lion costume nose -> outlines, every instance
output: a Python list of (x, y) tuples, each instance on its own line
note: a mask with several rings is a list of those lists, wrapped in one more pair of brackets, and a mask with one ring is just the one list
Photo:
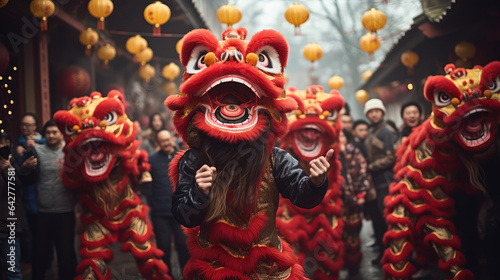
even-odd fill
[(244, 60), (244, 58), (241, 52), (240, 52), (234, 47), (230, 47), (225, 51), (227, 52), (222, 53), (221, 57), (221, 61), (223, 62), (230, 61), (234, 61), (243, 62)]

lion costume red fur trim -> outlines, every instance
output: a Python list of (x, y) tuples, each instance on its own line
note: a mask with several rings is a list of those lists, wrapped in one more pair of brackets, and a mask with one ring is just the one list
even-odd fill
[(124, 112), (126, 104), (122, 93), (112, 90), (106, 98), (96, 91), (89, 96), (72, 99), (68, 111), (58, 111), (53, 118), (65, 137), (66, 145), (64, 149), (65, 159), (61, 173), (61, 177), (64, 184), (79, 191), (79, 201), (83, 209), (81, 220), (86, 231), (81, 235), (80, 253), (82, 260), (76, 269), (80, 275), (75, 279), (111, 279), (111, 273), (106, 264), (113, 259), (113, 254), (109, 247), (118, 240), (123, 243), (120, 250), (129, 251), (135, 257), (140, 273), (148, 279), (169, 279), (167, 267), (160, 258), (164, 254), (150, 241), (154, 236), (151, 225), (147, 218), (148, 207), (144, 205), (134, 191), (141, 182), (150, 181), (149, 166), (146, 152), (137, 150), (141, 142), (136, 140), (137, 129)]
[(500, 62), (492, 62), (483, 68), (478, 66), (473, 69), (456, 68), (451, 63), (445, 67), (446, 76), (430, 76), (424, 87), (424, 96), (433, 104), (433, 113), (423, 124), (416, 128), (397, 151), (398, 160), (394, 169), (396, 173), (395, 178), (398, 182), (391, 184), (389, 189), (390, 195), (385, 198), (385, 211), (388, 230), (384, 237), (384, 242), (389, 245), (385, 252), (383, 260), (386, 276), (390, 279), (410, 279), (415, 270), (410, 261), (413, 249), (417, 247), (417, 262), (424, 260), (423, 253), (433, 247), (439, 258), (440, 269), (450, 272), (452, 279), (473, 279), (472, 272), (464, 268), (466, 261), (461, 249), (462, 247), (453, 223), (451, 219), (455, 213), (455, 200), (451, 197), (459, 188), (469, 194), (475, 194), (487, 191), (474, 175), (479, 159), (491, 156), (491, 150), (498, 141), (497, 129), (500, 118)]
[[(319, 205), (311, 209), (302, 209), (293, 205), (289, 200), (280, 198), (280, 205), (276, 222), (279, 233), (295, 250), (302, 264), (308, 256), (314, 258), (318, 266), (314, 273), (314, 279), (338, 279), (339, 272), (343, 265), (344, 249), (342, 238), (343, 227), (342, 210), (342, 203), (340, 196), (343, 179), (340, 175), (341, 168), (337, 152), (330, 162), (331, 169), (328, 175), (329, 187), (327, 194)], [(332, 148), (336, 151), (340, 151), (338, 138), (342, 127), (338, 113), (344, 105), (344, 100), (340, 94), (334, 90), (330, 93), (325, 93), (321, 86), (309, 86), (304, 92), (291, 87), (287, 92), (287, 96), (294, 98), (298, 104), (298, 110), (289, 115), (290, 126), (289, 131), (284, 137), (281, 147), (291, 153), (299, 162), (304, 170), (308, 170), (308, 165), (310, 161), (322, 155), (326, 154), (328, 150)]]

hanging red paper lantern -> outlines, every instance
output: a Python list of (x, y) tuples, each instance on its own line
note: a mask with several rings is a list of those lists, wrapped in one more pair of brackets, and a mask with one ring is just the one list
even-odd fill
[(60, 72), (56, 78), (56, 91), (61, 95), (72, 98), (87, 95), (90, 89), (90, 77), (88, 73), (84, 68), (77, 66), (69, 66)]

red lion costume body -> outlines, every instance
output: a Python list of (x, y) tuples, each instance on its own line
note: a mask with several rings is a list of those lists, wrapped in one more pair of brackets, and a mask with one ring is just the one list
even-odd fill
[[(319, 205), (311, 209), (304, 209), (294, 206), (289, 200), (281, 198), (278, 213), (277, 226), (279, 234), (292, 245), (307, 273), (311, 261), (306, 261), (306, 257), (312, 257), (316, 264), (311, 266), (314, 270), (314, 279), (338, 279), (339, 272), (343, 265), (343, 255), (344, 247), (342, 241), (343, 224), (342, 215), (341, 187), (343, 180), (340, 175), (341, 166), (338, 158), (339, 152), (330, 161), (331, 168), (328, 175), (329, 183), (327, 194)], [(281, 147), (298, 159), (301, 166), (305, 171), (311, 160), (325, 153), (332, 148), (340, 152), (339, 136), (342, 126), (337, 114), (344, 105), (344, 99), (337, 91), (333, 91), (329, 94), (324, 92), (322, 86), (310, 86), (304, 91), (299, 91), (294, 88), (288, 89), (287, 96), (294, 98), (298, 104), (298, 109), (293, 115), (289, 115), (290, 126), (289, 131), (283, 139)], [(350, 247), (359, 248), (359, 242)]]
[[(174, 124), (179, 134), (191, 149), (182, 154), (178, 154), (171, 164), (171, 177), (176, 187), (173, 197), (173, 212), (178, 221), (187, 227), (188, 243), (191, 258), (184, 269), (184, 278), (192, 279), (304, 279), (303, 271), (289, 245), (278, 237), (275, 223), (280, 193), (296, 197), (313, 196), (286, 187), (298, 182), (287, 181), (290, 171), (307, 176), (303, 170), (297, 171), (299, 165), (287, 152), (274, 147), (275, 140), (287, 132), (287, 113), (295, 109), (297, 105), (293, 99), (285, 98), (283, 71), (287, 62), (288, 46), (282, 35), (272, 30), (264, 30), (254, 35), (251, 40), (245, 41), (246, 29), (224, 31), (221, 42), (208, 30), (194, 30), (184, 37), (180, 60), (184, 66), (183, 83), (177, 96), (169, 96), (165, 102), (167, 107), (175, 111)], [(218, 168), (209, 197), (202, 194), (195, 185), (194, 174), (205, 163)], [(210, 211), (222, 202), (224, 206), (222, 213), (209, 220)], [(327, 186), (326, 179), (322, 184), (323, 196)], [(322, 196), (317, 196), (315, 204), (320, 203)], [(199, 214), (209, 206), (210, 206), (207, 214)], [(287, 164), (293, 160), (296, 165)], [(227, 185), (227, 192), (221, 190)]]
[(104, 98), (96, 91), (89, 96), (71, 99), (68, 111), (58, 111), (53, 118), (65, 137), (66, 145), (64, 149), (65, 159), (61, 174), (64, 185), (79, 191), (79, 201), (83, 209), (81, 220), (86, 231), (81, 235), (80, 253), (82, 260), (76, 269), (80, 275), (75, 279), (111, 279), (111, 272), (106, 264), (113, 259), (113, 254), (109, 247), (119, 239), (122, 243), (121, 250), (131, 252), (142, 275), (148, 279), (169, 279), (167, 267), (160, 258), (163, 254), (151, 241), (153, 234), (152, 227), (147, 218), (148, 208), (142, 202), (134, 191), (141, 181), (151, 180), (147, 155), (144, 151), (137, 151), (140, 142), (136, 140), (137, 129), (125, 113), (125, 100), (120, 92), (113, 90)]
[[(386, 220), (389, 228), (384, 237), (384, 242), (389, 245), (382, 260), (387, 279), (410, 279), (415, 270), (410, 261), (414, 247), (417, 253), (417, 262), (422, 263), (428, 260), (427, 255), (432, 247), (438, 256), (440, 269), (450, 272), (452, 279), (473, 279), (473, 272), (464, 268), (466, 262), (461, 243), (456, 229), (466, 215), (462, 215), (455, 221), (451, 220), (455, 213), (468, 204), (473, 204), (476, 199), (471, 194), (487, 192), (488, 186), (484, 186), (478, 179), (479, 164), (497, 152), (500, 146), (497, 131), (500, 118), (500, 62), (492, 62), (483, 68), (478, 66), (473, 69), (456, 68), (451, 63), (445, 67), (446, 76), (433, 76), (428, 78), (424, 88), (425, 98), (433, 104), (433, 113), (421, 126), (417, 127), (397, 151), (398, 160), (394, 169), (396, 173), (395, 179), (400, 181), (390, 185), (390, 194), (385, 198), (386, 210)], [(455, 207), (458, 202), (453, 196), (464, 191), (466, 200)], [(468, 223), (467, 227), (471, 230), (476, 230), (477, 225)]]

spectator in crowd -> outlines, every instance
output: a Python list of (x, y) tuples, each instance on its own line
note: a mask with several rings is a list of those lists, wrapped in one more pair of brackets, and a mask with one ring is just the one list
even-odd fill
[(385, 106), (381, 100), (375, 98), (367, 101), (365, 104), (364, 112), (371, 125), (368, 136), (365, 142), (368, 166), (368, 170), (371, 176), (376, 192), (376, 203), (366, 203), (366, 211), (372, 219), (377, 243), (379, 247), (379, 256), (375, 259), (371, 261), (373, 265), (379, 264), (382, 256), (384, 247), (382, 240), (387, 228), (383, 215), (384, 205), (384, 199), (388, 194), (388, 188), (393, 179), (394, 174), (393, 170), (396, 160), (395, 151), (398, 141), (398, 135), (394, 128), (393, 128), (384, 121), (384, 116), (386, 112)]
[(361, 215), (366, 198), (373, 200), (375, 196), (375, 190), (372, 185), (367, 170), (367, 164), (365, 159), (360, 150), (353, 145), (354, 136), (348, 130), (344, 129), (341, 133), (339, 139), (341, 147), (341, 152), (339, 158), (342, 165), (341, 174), (345, 180), (342, 186), (343, 214), (344, 226), (343, 238), (345, 246), (344, 261), (345, 265), (348, 269), (350, 275), (354, 275), (358, 273), (361, 259), (360, 242), (359, 234), (361, 229)]
[(150, 116), (149, 125), (149, 127), (145, 130), (142, 137), (143, 141), (140, 148), (143, 150), (145, 150), (148, 154), (152, 154), (153, 152), (158, 151), (158, 147), (156, 145), (156, 134), (161, 130), (166, 129), (165, 127), (165, 123), (162, 118), (160, 113), (155, 113)]
[(0, 279), (13, 280), (22, 279), (20, 263), (21, 251), (20, 237), (23, 231), (23, 209), (22, 200), (15, 200), (21, 197), (22, 186), (19, 177), (20, 169), (12, 156), (13, 138), (7, 133), (0, 133), (0, 140), (0, 205), (0, 259), (3, 261), (0, 265)]
[(401, 129), (401, 143), (411, 134), (413, 128), (418, 126), (422, 123), (421, 119), (422, 113), (422, 108), (418, 103), (414, 102), (408, 102), (403, 104), (401, 108), (401, 117), (404, 123)]
[(365, 120), (359, 119), (361, 120), (356, 120), (353, 124), (353, 128), (352, 133), (354, 137), (353, 141), (352, 142), (355, 147), (359, 149), (365, 158), (366, 160), (366, 150), (364, 144), (364, 142), (368, 135), (368, 131), (369, 125)]
[(343, 128), (350, 132), (352, 132), (353, 126), (353, 118), (349, 115), (348, 115), (345, 114), (340, 116), (340, 119), (343, 125)]
[(179, 223), (176, 221), (171, 212), (173, 187), (168, 172), (170, 162), (174, 157), (177, 151), (173, 143), (172, 137), (170, 132), (166, 130), (160, 130), (157, 134), (157, 144), (159, 151), (155, 152), (149, 156), (149, 162), (151, 166), (152, 186), (150, 202), (152, 222), (158, 248), (164, 251), (163, 261), (172, 268), (171, 257), (171, 239), (173, 234), (176, 251), (178, 252), (179, 263), (182, 270), (190, 257), (186, 243), (186, 237), (183, 232)]
[(345, 106), (339, 111), (339, 114), (340, 116), (345, 115), (350, 115), (348, 116), (352, 115), (350, 113), (350, 107), (348, 103), (347, 102), (343, 105)]
[(33, 261), (32, 280), (45, 279), (45, 274), (47, 266), (47, 257), (52, 249), (52, 243), (56, 248), (58, 265), (59, 279), (74, 279), (76, 268), (76, 255), (74, 247), (75, 231), (75, 215), (74, 210), (76, 202), (76, 193), (62, 184), (59, 175), (60, 169), (62, 165), (61, 162), (64, 158), (63, 148), (65, 144), (63, 140), (63, 136), (53, 120), (49, 120), (44, 126), (43, 133), (46, 139), (46, 143), (35, 147), (35, 155), (38, 159), (36, 166), (33, 170), (33, 175), (37, 177), (37, 187), (38, 195), (37, 199), (38, 211), (36, 224), (35, 247), (35, 253)]
[[(20, 129), (21, 134), (17, 143), (13, 151), (13, 156), (15, 161), (21, 168), (32, 169), (36, 166), (38, 159), (34, 156), (35, 152), (35, 147), (45, 143), (45, 138), (41, 134), (37, 132), (37, 119), (35, 114), (29, 112), (24, 114), (21, 120)], [(21, 239), (22, 260), (26, 263), (32, 263), (34, 246), (33, 241), (34, 235), (35, 237), (37, 206), (36, 198), (37, 196), (36, 181), (31, 179), (30, 176), (21, 176), (20, 179), (23, 185), (23, 190), (20, 199), (24, 205), (26, 221), (24, 224), (24, 233)], [(26, 182), (25, 180), (29, 180), (31, 182)]]

